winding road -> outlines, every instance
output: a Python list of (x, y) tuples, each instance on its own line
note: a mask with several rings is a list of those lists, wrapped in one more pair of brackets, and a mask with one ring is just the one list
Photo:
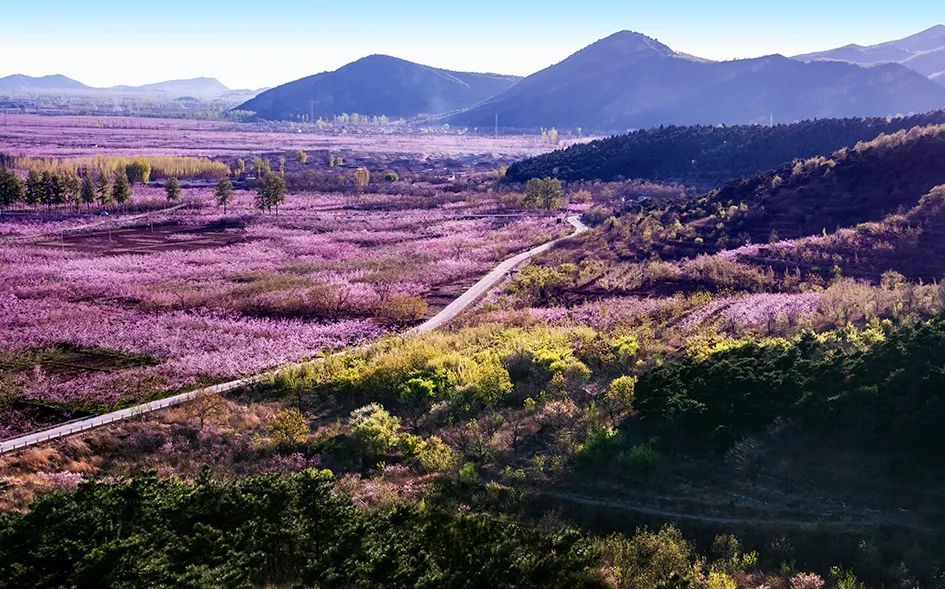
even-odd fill
[[(269, 376), (270, 372), (260, 374), (210, 386), (100, 415), (77, 420), (51, 428), (0, 442), (0, 454), (35, 445), (50, 440), (64, 437), (126, 419), (184, 403), (204, 394), (220, 394), (260, 382)], [(423, 323), (407, 331), (402, 335), (415, 335), (430, 332), (447, 323), (475, 302), (506, 277), (511, 270), (520, 264), (548, 250), (561, 241), (574, 237), (588, 230), (577, 215), (567, 217), (567, 221), (575, 230), (567, 236), (550, 241), (502, 261), (484, 277), (435, 315)]]

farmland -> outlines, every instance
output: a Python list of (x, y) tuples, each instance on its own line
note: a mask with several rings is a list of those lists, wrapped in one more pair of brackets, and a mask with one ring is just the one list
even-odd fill
[[(373, 339), (425, 318), (449, 302), (504, 258), (567, 232), (558, 216), (497, 214), (495, 199), (475, 193), (431, 194), (427, 202), (407, 194), (293, 192), (277, 212), (265, 213), (254, 206), (255, 193), (237, 189), (226, 212), (215, 203), (212, 188), (185, 188), (181, 203), (167, 203), (162, 187), (137, 185), (131, 202), (104, 218), (104, 206), (34, 208), (19, 206), (0, 216), (0, 274), (5, 285), (0, 306), (4, 384), (13, 390), (0, 419), (0, 436), (10, 436), (65, 419), (116, 408), (204, 384), (251, 374), (285, 363)], [(19, 164), (63, 167), (51, 152), (65, 135), (75, 140), (71, 118), (54, 127), (44, 118), (30, 128), (31, 158)], [(72, 153), (90, 162), (110, 149), (86, 149)], [(95, 144), (122, 140), (104, 131)], [(180, 137), (181, 129), (165, 129), (168, 136)], [(33, 135), (38, 128), (52, 133)]]

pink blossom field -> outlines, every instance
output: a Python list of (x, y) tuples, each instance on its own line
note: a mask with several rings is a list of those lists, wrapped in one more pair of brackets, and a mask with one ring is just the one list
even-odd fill
[(417, 131), (409, 135), (400, 130), (371, 129), (358, 133), (316, 131), (287, 123), (276, 126), (258, 124), (149, 118), (78, 116), (48, 116), (21, 114), (3, 114), (0, 120), (0, 151), (24, 156), (65, 157), (132, 154), (237, 157), (259, 152), (261, 148), (272, 151), (305, 150), (326, 150), (385, 154), (453, 156), (483, 154), (519, 158), (547, 152), (567, 144), (552, 145), (533, 135), (491, 137), (448, 133), (424, 133)]
[(433, 300), (433, 294), (455, 296), (502, 259), (567, 231), (556, 217), (472, 217), (488, 211), (487, 204), (459, 201), (436, 208), (415, 209), (395, 196), (347, 196), (311, 193), (291, 194), (276, 215), (259, 212), (252, 207), (252, 193), (239, 191), (226, 215), (213, 202), (211, 189), (184, 190), (184, 209), (161, 213), (161, 189), (136, 187), (135, 202), (152, 204), (156, 211), (150, 216), (117, 215), (104, 221), (93, 214), (67, 213), (45, 222), (39, 212), (27, 220), (15, 215), (0, 215), (0, 363), (20, 394), (0, 417), (0, 438), (14, 435), (72, 415), (107, 410), (202, 384), (256, 373), (273, 366), (378, 337), (397, 328), (382, 314), (388, 300)]

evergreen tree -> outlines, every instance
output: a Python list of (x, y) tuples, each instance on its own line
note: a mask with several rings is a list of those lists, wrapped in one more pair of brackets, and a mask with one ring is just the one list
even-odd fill
[(281, 176), (270, 173), (263, 178), (258, 189), (256, 201), (256, 205), (258, 209), (269, 211), (274, 207), (278, 208), (278, 205), (285, 201), (286, 187), (284, 179)]
[(43, 200), (43, 183), (40, 174), (35, 170), (30, 170), (27, 175), (25, 200), (26, 204), (35, 207), (39, 205)]
[(165, 186), (166, 197), (168, 201), (176, 201), (180, 200), (181, 194), (181, 189), (180, 184), (176, 177), (171, 177), (166, 181)]
[(81, 203), (81, 182), (78, 176), (71, 174), (63, 174), (60, 178), (60, 185), (62, 188), (62, 196), (63, 202), (73, 204), (77, 209)]
[(89, 207), (96, 199), (96, 193), (94, 183), (90, 172), (87, 170), (82, 178), (80, 190), (80, 196), (81, 202), (85, 204)]
[(96, 188), (96, 196), (98, 201), (101, 206), (105, 207), (114, 202), (112, 198), (110, 182), (107, 173), (102, 172), (99, 176)]
[(0, 168), (0, 206), (5, 207), (10, 207), (25, 199), (25, 191), (23, 183), (13, 171), (5, 168)]
[(132, 198), (132, 192), (130, 183), (124, 170), (119, 169), (115, 173), (111, 189), (111, 197), (113, 201), (121, 207)]
[(224, 214), (226, 213), (227, 207), (232, 201), (233, 195), (233, 189), (229, 178), (223, 177), (219, 182), (214, 193), (217, 205), (222, 206), (224, 210)]

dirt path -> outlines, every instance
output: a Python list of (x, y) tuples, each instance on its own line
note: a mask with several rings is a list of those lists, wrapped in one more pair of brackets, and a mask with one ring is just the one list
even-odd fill
[(835, 528), (839, 530), (888, 528), (893, 527), (914, 532), (930, 534), (941, 533), (941, 529), (935, 528), (889, 516), (881, 512), (873, 514), (845, 514), (842, 521), (826, 519), (815, 516), (808, 519), (716, 515), (697, 512), (647, 506), (635, 501), (623, 500), (618, 498), (596, 497), (567, 491), (545, 490), (535, 490), (533, 495), (537, 498), (547, 498), (558, 502), (577, 504), (610, 510), (617, 510), (672, 520), (722, 525), (769, 528), (781, 530), (790, 529), (806, 530)]

